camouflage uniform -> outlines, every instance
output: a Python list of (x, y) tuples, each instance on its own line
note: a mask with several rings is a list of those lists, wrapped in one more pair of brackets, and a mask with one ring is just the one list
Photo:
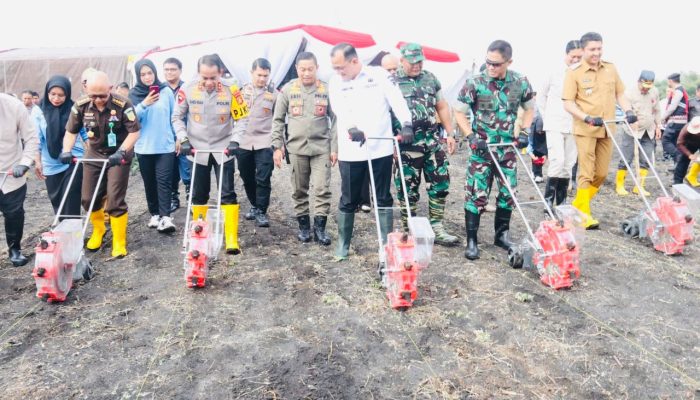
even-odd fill
[[(533, 90), (526, 77), (508, 70), (504, 80), (490, 78), (486, 72), (467, 81), (458, 96), (459, 105), (455, 110), (467, 113), (467, 109), (471, 109), (475, 116), (473, 126), (476, 139), (483, 140), (488, 144), (514, 142), (514, 124), (519, 106), (533, 99)], [(465, 210), (477, 214), (481, 213), (487, 204), (494, 175), (498, 177), (499, 193), (497, 197), (497, 207), (511, 211), (514, 203), (495, 166), (494, 161), (488, 151), (478, 149), (473, 151), (469, 161), (466, 183)], [(494, 152), (506, 178), (513, 189), (517, 186), (516, 166), (517, 158), (514, 147), (497, 147)]]
[[(423, 71), (416, 77), (408, 77), (403, 69), (399, 69), (396, 76), (396, 80), (412, 114), (412, 120), (415, 138), (412, 143), (400, 145), (406, 187), (408, 194), (412, 215), (414, 215), (419, 199), (419, 189), (422, 172), (428, 185), (427, 190), (429, 201), (429, 213), (430, 221), (433, 226), (438, 225), (440, 230), (444, 213), (445, 199), (449, 192), (449, 162), (440, 142), (440, 132), (437, 120), (437, 102), (443, 100), (440, 81), (429, 71)], [(400, 175), (397, 171), (395, 179), (399, 200), (404, 201)], [(404, 229), (407, 229), (407, 216), (406, 210), (402, 208), (402, 221)]]

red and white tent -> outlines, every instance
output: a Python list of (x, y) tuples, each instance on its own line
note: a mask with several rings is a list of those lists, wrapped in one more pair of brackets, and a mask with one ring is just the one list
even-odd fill
[[(295, 76), (294, 63), (297, 54), (302, 51), (308, 51), (316, 55), (319, 65), (319, 77), (327, 81), (333, 73), (330, 63), (330, 52), (333, 46), (342, 42), (350, 43), (357, 49), (359, 58), (367, 64), (381, 52), (395, 46), (383, 46), (377, 45), (372, 35), (320, 25), (303, 25), (299, 24), (275, 29), (263, 30), (216, 40), (192, 43), (148, 52), (141, 57), (150, 59), (160, 68), (164, 60), (170, 57), (178, 58), (183, 64), (183, 81), (191, 80), (195, 78), (197, 60), (204, 54), (218, 54), (231, 75), (241, 83), (249, 82), (251, 65), (254, 60), (261, 57), (268, 59), (272, 63), (271, 79), (278, 87)], [(456, 64), (460, 57), (455, 53), (431, 47), (423, 47), (427, 59), (425, 68), (435, 73), (442, 82), (445, 88), (451, 87), (457, 79), (462, 76), (463, 69)], [(401, 41), (395, 47), (400, 47)]]

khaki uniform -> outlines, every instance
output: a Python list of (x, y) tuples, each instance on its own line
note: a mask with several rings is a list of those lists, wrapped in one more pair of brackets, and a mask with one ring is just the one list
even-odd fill
[(242, 89), (243, 97), (250, 111), (249, 115), (237, 122), (234, 128), (234, 141), (239, 142), (239, 149), (237, 153), (238, 166), (247, 196), (252, 206), (265, 214), (268, 209), (271, 191), (271, 177), (274, 166), (271, 145), (272, 118), (275, 101), (277, 94), (264, 88), (258, 89), (251, 84), (247, 84)]
[[(186, 137), (195, 151), (194, 157), (187, 157), (199, 165), (195, 170), (195, 180), (192, 196), (192, 205), (206, 205), (209, 199), (211, 170), (214, 169), (218, 179), (223, 179), (222, 186), (221, 205), (237, 204), (237, 198), (234, 188), (234, 178), (235, 168), (233, 160), (234, 155), (213, 154), (196, 152), (197, 149), (205, 150), (224, 151), (232, 139), (233, 128), (234, 124), (231, 109), (232, 98), (231, 85), (225, 82), (220, 82), (217, 88), (209, 94), (198, 79), (182, 86), (177, 97), (177, 104), (171, 118), (178, 140), (182, 140)], [(220, 162), (224, 162), (223, 177), (218, 177)]]
[(309, 201), (308, 197), (309, 183), (313, 184), (315, 197), (314, 216), (327, 216), (330, 209), (331, 194), (330, 187), (330, 152), (337, 152), (337, 141), (336, 118), (329, 105), (327, 83), (319, 81), (308, 87), (304, 86), (298, 78), (286, 84), (282, 89), (276, 101), (273, 120), (272, 149), (281, 149), (284, 143), (285, 119), (287, 123), (287, 132), (286, 149), (289, 154), (292, 167), (292, 183), (295, 189), (292, 195), (296, 217), (309, 215)]
[[(630, 132), (625, 128), (621, 136), (620, 146), (624, 157), (632, 166), (633, 162), (635, 145), (633, 135), (638, 139), (644, 152), (651, 161), (654, 157), (655, 137), (656, 128), (661, 126), (661, 112), (658, 91), (654, 86), (644, 95), (636, 84), (635, 86), (626, 90), (625, 96), (638, 118), (637, 127), (636, 131)], [(644, 155), (639, 154), (639, 162), (640, 168), (646, 170), (649, 166)], [(618, 170), (626, 170), (626, 167), (622, 159), (618, 162)]]
[[(99, 111), (88, 97), (81, 98), (74, 104), (65, 129), (70, 133), (78, 134), (83, 127), (87, 133), (89, 146), (84, 157), (91, 158), (106, 159), (118, 150), (128, 134), (140, 131), (140, 125), (132, 104), (127, 98), (112, 93), (103, 110)], [(128, 209), (125, 199), (128, 183), (131, 161), (134, 155), (133, 149), (126, 153), (127, 164), (108, 167), (106, 174), (97, 190), (97, 201), (107, 196), (105, 210), (111, 217), (118, 217), (126, 213)], [(82, 203), (84, 209), (88, 211), (103, 163), (85, 163), (83, 168)]]
[[(232, 96), (229, 84), (221, 82), (218, 88), (209, 93), (204, 89), (198, 80), (184, 84), (178, 93), (176, 106), (171, 119), (177, 138), (181, 140), (186, 137), (194, 149), (223, 151), (232, 139), (234, 121), (231, 114), (231, 106)], [(194, 160), (201, 165), (207, 165), (209, 158), (209, 154), (195, 154)], [(222, 154), (216, 154), (215, 158), (217, 163), (221, 161)], [(231, 160), (234, 155), (224, 156), (224, 162)]]
[[(625, 89), (616, 69), (613, 64), (605, 61), (600, 61), (599, 65), (595, 67), (588, 66), (585, 62), (575, 64), (566, 72), (562, 97), (564, 101), (573, 100), (583, 112), (593, 117), (600, 117), (607, 121), (615, 119), (615, 108), (617, 95), (622, 94)], [(606, 178), (612, 155), (612, 143), (606, 132), (605, 127), (590, 126), (583, 121), (575, 118), (573, 132), (578, 151), (578, 187), (585, 189), (591, 186), (599, 188)], [(615, 124), (608, 124), (609, 129), (614, 133)]]

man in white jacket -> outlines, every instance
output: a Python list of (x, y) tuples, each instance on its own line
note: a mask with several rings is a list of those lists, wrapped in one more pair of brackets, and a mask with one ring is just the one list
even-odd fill
[(579, 40), (570, 40), (566, 46), (566, 53), (564, 60), (566, 67), (560, 66), (548, 77), (537, 97), (539, 110), (543, 118), (544, 129), (546, 133), (548, 157), (549, 164), (547, 173), (548, 177), (544, 196), (550, 207), (563, 203), (566, 197), (570, 178), (576, 179), (571, 176), (572, 169), (576, 162), (577, 154), (576, 144), (572, 134), (572, 117), (564, 108), (562, 98), (563, 86), (565, 71), (572, 65), (580, 62), (583, 51)]
[(390, 191), (393, 155), (394, 151), (393, 144), (390, 140), (369, 140), (365, 143), (366, 138), (378, 137), (393, 138), (390, 111), (394, 113), (403, 126), (400, 135), (400, 141), (412, 142), (413, 134), (411, 114), (399, 88), (391, 81), (388, 72), (378, 67), (363, 66), (353, 45), (342, 43), (335, 46), (331, 52), (331, 63), (337, 74), (329, 80), (329, 98), (337, 118), (338, 156), (341, 179), (341, 196), (339, 204), (338, 225), (338, 244), (335, 255), (337, 260), (347, 259), (354, 223), (354, 213), (361, 201), (361, 193), (364, 176), (368, 168), (368, 156), (372, 161), (373, 174), (376, 190), (376, 205), (379, 209), (379, 223), (383, 243), (393, 224), (393, 211), (390, 207), (394, 204)]

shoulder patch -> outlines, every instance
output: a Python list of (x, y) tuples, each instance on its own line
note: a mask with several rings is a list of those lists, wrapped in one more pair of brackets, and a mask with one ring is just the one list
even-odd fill
[(75, 103), (76, 106), (81, 106), (86, 104), (90, 102), (90, 98), (86, 96), (84, 96), (77, 100)]
[(124, 112), (128, 120), (132, 122), (135, 121), (136, 117), (132, 107), (128, 107)]
[(186, 99), (186, 94), (185, 90), (181, 88), (182, 89), (179, 89), (176, 98), (177, 96), (177, 103), (179, 104), (183, 103)]

